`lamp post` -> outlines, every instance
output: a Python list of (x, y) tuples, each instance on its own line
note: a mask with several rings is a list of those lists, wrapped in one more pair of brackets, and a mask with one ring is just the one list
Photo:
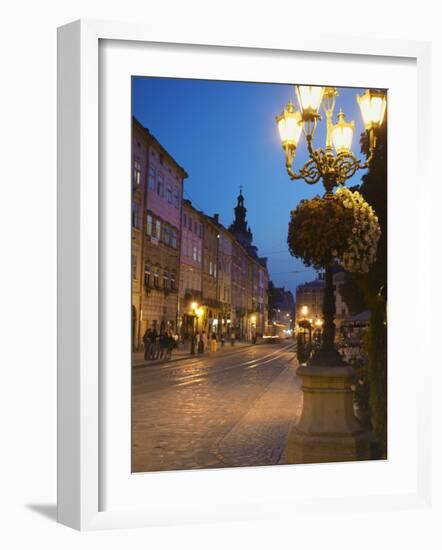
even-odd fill
[[(354, 130), (354, 121), (346, 121), (344, 111), (340, 110), (336, 123), (333, 123), (333, 116), (338, 90), (333, 87), (305, 86), (295, 85), (300, 110), (296, 110), (291, 101), (276, 119), (283, 149), (285, 154), (285, 162), (287, 173), (292, 180), (302, 179), (308, 184), (314, 184), (321, 180), (325, 189), (325, 198), (332, 196), (335, 187), (342, 185), (359, 170), (367, 168), (375, 155), (376, 143), (376, 132), (382, 125), (386, 108), (386, 96), (381, 92), (368, 90), (357, 98), (369, 141), (369, 151), (365, 161), (358, 159), (351, 150)], [(333, 288), (332, 263), (325, 267), (325, 285), (323, 307), (324, 324), (321, 347), (315, 353), (310, 362), (317, 365), (344, 364), (334, 345), (335, 335), (335, 302)], [(320, 110), (322, 104), (326, 120), (326, 131), (325, 148), (314, 148), (313, 139), (318, 123), (321, 119)], [(299, 142), (303, 133), (305, 137), (309, 158), (297, 173), (293, 168)]]
[(197, 320), (198, 318), (196, 312), (198, 308), (198, 306), (197, 302), (192, 302), (191, 306), (192, 314), (192, 330), (191, 341), (190, 354), (193, 355), (195, 354), (195, 332), (196, 334), (195, 321), (197, 324)]
[[(302, 378), (303, 406), (299, 421), (292, 427), (288, 439), (286, 453), (289, 463), (323, 462), (366, 459), (370, 457), (369, 436), (353, 413), (353, 394), (351, 383), (354, 376), (354, 370), (343, 361), (335, 346), (335, 304), (332, 267), (331, 263), (325, 266), (325, 284), (323, 304), (322, 335), (320, 347), (297, 370), (297, 374)], [(358, 160), (351, 150), (354, 130), (354, 121), (348, 122), (342, 110), (338, 113), (337, 122), (332, 121), (338, 90), (332, 87), (304, 86), (296, 85), (296, 93), (300, 109), (296, 111), (291, 101), (276, 119), (285, 156), (285, 164), (288, 175), (293, 180), (303, 179), (307, 184), (314, 184), (321, 180), (325, 189), (324, 199), (333, 197), (334, 188), (345, 183), (359, 170), (367, 168), (375, 155), (376, 145), (376, 132), (383, 123), (386, 107), (386, 96), (381, 92), (369, 90), (357, 98), (368, 137), (369, 148), (366, 161)], [(326, 129), (325, 148), (314, 148), (313, 139), (318, 123), (321, 119), (320, 110), (321, 104), (325, 113)], [(297, 173), (293, 168), (298, 145), (303, 133), (305, 137), (309, 158)], [(300, 313), (306, 318), (308, 311), (302, 308)]]
[[(203, 314), (203, 310), (202, 308), (198, 308), (195, 310), (196, 324), (196, 332), (198, 335), (198, 323), (199, 319)], [(200, 353), (200, 349), (198, 346), (198, 353)]]

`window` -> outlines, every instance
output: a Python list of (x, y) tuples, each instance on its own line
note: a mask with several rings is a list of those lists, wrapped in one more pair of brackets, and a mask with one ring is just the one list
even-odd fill
[(195, 246), (193, 246), (193, 255), (192, 257), (194, 261), (197, 261), (197, 247)]
[(139, 203), (134, 202), (133, 204), (132, 202), (132, 227), (135, 228), (139, 228), (139, 213), (140, 207)]
[(159, 287), (159, 278), (158, 267), (154, 268), (154, 272), (153, 276), (154, 280), (154, 287), (157, 288)]
[(167, 187), (166, 194), (167, 203), (172, 204), (172, 189), (169, 187)]
[(156, 185), (155, 168), (152, 166), (150, 166), (149, 169), (149, 188), (155, 190)]
[(202, 225), (203, 224), (199, 223), (199, 237), (202, 238)]
[(212, 275), (213, 273), (213, 264), (211, 260), (209, 263), (209, 274)]
[(164, 165), (164, 158), (162, 154), (160, 154), (159, 158), (161, 166), (162, 165)]
[(165, 271), (163, 273), (163, 288), (166, 289), (168, 288), (168, 273), (169, 272)]
[(133, 183), (137, 185), (139, 185), (141, 181), (141, 165), (138, 159), (136, 159), (135, 161), (134, 159), (133, 176)]
[(132, 279), (136, 279), (137, 277), (137, 257), (136, 255), (132, 255)]
[(155, 219), (155, 235), (156, 239), (161, 240), (161, 221), (157, 219), (156, 221)]
[(176, 277), (175, 273), (172, 272), (170, 275), (170, 286), (171, 290), (174, 290), (175, 288), (175, 283)]
[(145, 287), (149, 287), (151, 283), (151, 271), (150, 266), (147, 262), (144, 267), (144, 283)]
[(148, 236), (152, 236), (153, 230), (153, 219), (151, 214), (147, 214), (146, 219), (146, 233)]
[(171, 236), (171, 229), (167, 224), (166, 226), (165, 224), (163, 233), (164, 241), (165, 244), (168, 245), (170, 244)]
[(174, 229), (172, 229), (171, 235), (171, 244), (174, 249), (178, 248), (177, 247), (177, 231)]
[(178, 191), (175, 191), (174, 194), (174, 204), (175, 208), (179, 208), (179, 196), (180, 196)]
[(157, 176), (157, 192), (159, 196), (163, 197), (164, 195), (164, 178), (162, 173), (158, 173)]
[(198, 261), (201, 265), (201, 247), (199, 247), (198, 250)]

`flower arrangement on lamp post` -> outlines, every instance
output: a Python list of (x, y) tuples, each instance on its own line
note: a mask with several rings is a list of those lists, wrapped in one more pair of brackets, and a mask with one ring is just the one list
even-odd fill
[(324, 197), (316, 197), (310, 200), (301, 201), (297, 208), (291, 212), (288, 234), (288, 243), (291, 254), (303, 260), (306, 265), (319, 269), (324, 268), (326, 286), (323, 305), (324, 327), (321, 347), (314, 356), (314, 363), (341, 364), (342, 362), (334, 346), (335, 332), (334, 320), (335, 310), (335, 302), (333, 293), (332, 270), (333, 263), (338, 262), (348, 271), (362, 273), (367, 272), (376, 258), (377, 245), (380, 235), (380, 228), (378, 219), (371, 207), (358, 192), (352, 192), (345, 188), (339, 188), (335, 194), (328, 194)]
[[(288, 236), (289, 249), (292, 255), (302, 258), (306, 264), (325, 270), (325, 285), (323, 309), (324, 322), (322, 343), (309, 362), (320, 365), (340, 365), (344, 363), (334, 345), (335, 331), (334, 319), (335, 311), (332, 270), (333, 262), (338, 261), (350, 272), (367, 272), (375, 259), (380, 230), (377, 218), (373, 210), (359, 193), (350, 191), (343, 186), (356, 172), (369, 166), (376, 152), (376, 132), (383, 123), (386, 107), (386, 97), (381, 91), (368, 90), (357, 98), (369, 140), (369, 150), (365, 162), (358, 160), (351, 150), (355, 121), (347, 122), (342, 109), (338, 115), (337, 121), (333, 124), (333, 114), (338, 90), (332, 87), (304, 86), (295, 86), (300, 110), (296, 111), (291, 101), (276, 119), (285, 156), (287, 173), (292, 180), (302, 179), (310, 185), (322, 180), (325, 190), (324, 196), (302, 201), (291, 214)], [(318, 123), (321, 119), (320, 110), (322, 104), (326, 120), (326, 137), (325, 148), (314, 148), (313, 139)], [(303, 133), (305, 137), (309, 158), (297, 173), (293, 168), (298, 145)]]

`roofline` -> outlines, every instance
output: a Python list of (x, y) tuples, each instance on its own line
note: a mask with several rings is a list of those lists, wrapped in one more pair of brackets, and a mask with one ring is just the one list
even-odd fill
[[(215, 229), (220, 230), (224, 230), (227, 235), (231, 238), (232, 242), (238, 245), (251, 260), (261, 268), (266, 270), (269, 275), (268, 268), (260, 263), (258, 259), (254, 258), (238, 240), (233, 233), (222, 224), (220, 222), (216, 222), (213, 217), (201, 211), (201, 214)], [(263, 257), (262, 259), (268, 260)]]
[(161, 152), (165, 154), (166, 158), (182, 173), (184, 179), (188, 178), (189, 176), (185, 170), (174, 158), (150, 131), (148, 128), (144, 127), (138, 119), (134, 116), (132, 116), (132, 120), (135, 126), (137, 126), (140, 130), (144, 132), (147, 138), (157, 146), (160, 148)]

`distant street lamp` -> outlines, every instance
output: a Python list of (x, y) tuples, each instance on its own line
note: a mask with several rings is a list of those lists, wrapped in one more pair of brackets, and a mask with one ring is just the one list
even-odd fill
[(251, 318), (251, 323), (252, 341), (254, 345), (256, 342), (256, 325), (257, 319), (256, 315), (252, 315)]
[[(291, 101), (276, 119), (283, 149), (285, 154), (287, 172), (292, 180), (302, 179), (309, 184), (316, 184), (321, 178), (325, 189), (325, 197), (332, 195), (335, 187), (342, 185), (359, 170), (367, 168), (374, 157), (376, 145), (376, 132), (382, 125), (386, 109), (386, 96), (381, 92), (368, 90), (357, 98), (363, 120), (369, 139), (369, 151), (365, 162), (358, 160), (351, 150), (354, 130), (354, 121), (348, 122), (342, 109), (338, 115), (337, 122), (333, 124), (333, 114), (335, 106), (335, 99), (339, 95), (337, 89), (333, 87), (305, 86), (295, 86), (300, 110), (296, 111)], [(322, 364), (341, 364), (342, 360), (334, 346), (335, 332), (334, 318), (335, 314), (335, 304), (333, 290), (332, 264), (325, 266), (325, 287), (323, 308), (324, 326), (321, 349), (317, 353), (317, 361)], [(326, 132), (325, 149), (313, 147), (313, 138), (318, 122), (322, 119), (319, 113), (322, 104), (326, 120)], [(293, 169), (297, 148), (303, 132), (306, 139), (309, 158), (297, 174)]]

